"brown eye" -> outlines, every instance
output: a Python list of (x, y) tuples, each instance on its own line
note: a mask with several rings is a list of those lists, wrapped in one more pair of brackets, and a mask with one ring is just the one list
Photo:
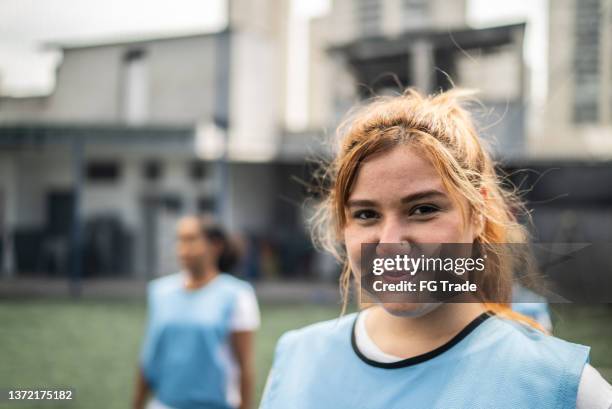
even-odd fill
[(424, 216), (433, 214), (439, 211), (439, 210), (440, 209), (435, 206), (431, 205), (422, 205), (413, 209), (412, 214), (418, 216)]
[(378, 216), (377, 213), (371, 210), (360, 210), (353, 213), (353, 218), (356, 219), (363, 220), (367, 220), (375, 218)]

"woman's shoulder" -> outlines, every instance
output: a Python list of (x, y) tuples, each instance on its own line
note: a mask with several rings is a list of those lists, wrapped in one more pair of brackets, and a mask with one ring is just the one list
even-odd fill
[(170, 274), (155, 278), (148, 282), (148, 288), (149, 294), (154, 293), (170, 291), (180, 287), (182, 283), (181, 275), (180, 271), (176, 273)]
[(503, 339), (508, 343), (512, 343), (521, 347), (525, 354), (532, 353), (540, 355), (548, 353), (553, 354), (560, 351), (572, 352), (573, 354), (580, 355), (587, 357), (590, 351), (590, 347), (585, 345), (571, 342), (542, 331), (517, 321), (500, 317), (493, 317), (499, 324), (505, 328), (505, 333)]
[(357, 313), (351, 313), (340, 317), (307, 325), (303, 327), (287, 331), (280, 337), (277, 343), (277, 355), (281, 354), (290, 349), (294, 351), (298, 350), (307, 349), (314, 350), (328, 347), (334, 344), (334, 341), (343, 341), (350, 342), (350, 332), (356, 317)]
[(567, 361), (572, 362), (587, 361), (590, 351), (590, 346), (570, 342), (517, 321), (499, 316), (494, 316), (489, 319), (490, 324), (485, 331), (485, 336), (481, 337), (479, 342), (483, 345), (488, 345), (499, 351), (516, 354), (511, 359), (518, 361), (539, 361), (541, 365), (549, 362), (554, 365), (558, 365)]
[(218, 277), (219, 284), (224, 288), (230, 291), (238, 293), (249, 292), (254, 292), (254, 288), (252, 284), (248, 281), (237, 277), (228, 273), (220, 273)]
[(507, 373), (515, 372), (517, 376), (529, 374), (531, 378), (540, 379), (551, 384), (551, 386), (558, 385), (568, 394), (575, 398), (582, 371), (589, 360), (590, 347), (567, 341), (518, 322), (509, 319), (494, 317), (499, 334), (492, 346), (496, 354), (488, 357), (488, 361), (494, 360), (500, 366), (504, 367)]

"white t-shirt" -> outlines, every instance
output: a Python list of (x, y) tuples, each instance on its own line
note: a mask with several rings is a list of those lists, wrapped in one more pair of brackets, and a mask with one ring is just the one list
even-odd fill
[[(259, 328), (261, 320), (260, 313), (255, 293), (250, 288), (238, 293), (235, 310), (230, 320), (230, 332), (253, 331)], [(229, 403), (236, 407), (240, 406), (240, 390), (239, 367), (230, 345), (224, 344), (224, 348), (220, 351), (221, 357), (226, 364), (228, 379), (226, 392)], [(147, 409), (173, 409), (155, 398), (147, 404)]]
[[(233, 315), (230, 321), (230, 326), (231, 332), (253, 331), (259, 328), (260, 324), (260, 312), (255, 294), (250, 288), (239, 293)], [(221, 354), (222, 358), (226, 363), (228, 377), (227, 388), (227, 393), (228, 401), (236, 407), (240, 406), (240, 390), (239, 367), (230, 345), (224, 344)]]
[[(612, 409), (612, 386), (602, 377), (598, 371), (589, 364), (586, 364), (582, 374), (578, 390), (576, 409)], [(377, 346), (367, 333), (365, 325), (365, 319), (369, 310), (365, 309), (358, 316), (355, 328), (355, 338), (357, 347), (361, 353), (369, 359), (382, 363), (390, 363), (402, 360), (402, 358), (386, 353)]]

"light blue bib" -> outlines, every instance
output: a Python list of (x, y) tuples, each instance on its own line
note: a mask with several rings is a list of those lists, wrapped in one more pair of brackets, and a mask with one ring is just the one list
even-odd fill
[(237, 293), (250, 284), (226, 274), (220, 274), (205, 286), (196, 290), (188, 290), (184, 289), (181, 273), (153, 280), (149, 285), (148, 294), (148, 325), (141, 353), (141, 365), (145, 377), (158, 399), (166, 405), (180, 409), (223, 408), (230, 408), (226, 394), (227, 382), (226, 365), (221, 356), (221, 350), (224, 344), (228, 342), (230, 320), (235, 304)]
[(448, 343), (426, 354), (394, 363), (384, 364), (370, 361), (356, 350), (353, 328), (356, 317), (356, 312), (339, 319), (316, 324), (284, 334), (278, 342), (275, 358), (260, 409), (482, 409), (575, 408), (578, 385), (583, 367), (588, 360), (589, 347), (572, 344), (498, 317), (481, 316)]

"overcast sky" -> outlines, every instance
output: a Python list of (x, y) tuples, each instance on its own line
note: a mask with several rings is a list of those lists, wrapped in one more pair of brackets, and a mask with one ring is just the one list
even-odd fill
[(140, 0), (0, 0), (0, 88), (4, 94), (22, 95), (48, 93), (53, 85), (53, 72), (58, 60), (57, 53), (41, 50), (41, 44), (51, 41), (93, 41), (124, 36), (135, 37), (154, 35), (170, 35), (176, 33), (193, 31), (216, 30), (223, 26), (226, 18), (223, 0), (174, 0), (170, 1)]
[[(61, 58), (57, 52), (43, 49), (42, 44), (50, 42), (94, 42), (108, 39), (165, 36), (183, 33), (220, 30), (226, 23), (226, 0), (103, 0), (0, 0), (0, 94), (16, 96), (39, 95), (51, 92), (54, 84), (54, 71)], [(527, 63), (532, 73), (533, 95), (535, 99), (542, 98), (546, 91), (546, 0), (468, 0), (468, 21), (475, 26), (482, 26), (526, 20), (530, 22), (527, 33), (525, 55)], [(307, 18), (327, 12), (330, 0), (292, 0), (289, 38), (291, 43), (289, 73), (288, 106), (305, 107), (307, 50)], [(295, 113), (306, 111), (297, 108)], [(295, 121), (300, 121), (298, 113)]]

